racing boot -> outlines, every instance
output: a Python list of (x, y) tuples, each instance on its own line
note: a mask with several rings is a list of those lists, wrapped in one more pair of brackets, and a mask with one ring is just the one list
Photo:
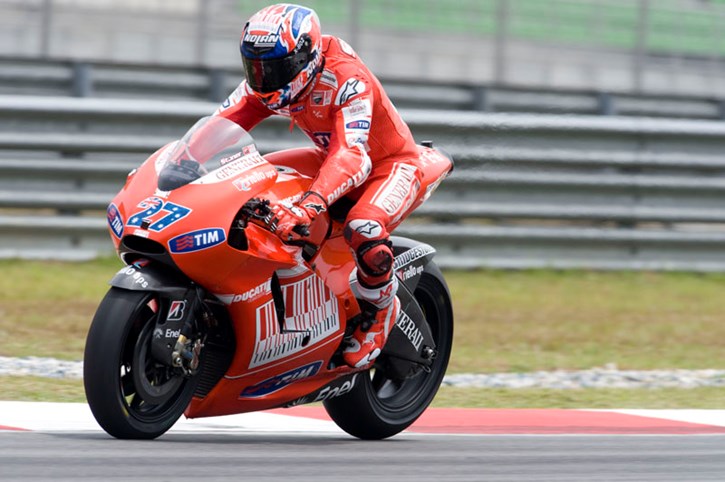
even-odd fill
[(359, 368), (369, 364), (376, 359), (381, 352), (390, 332), (394, 326), (400, 311), (400, 302), (396, 294), (398, 286), (397, 277), (393, 275), (390, 280), (383, 285), (376, 288), (368, 288), (359, 283), (357, 291), (360, 298), (369, 303), (371, 310), (363, 310), (370, 317), (358, 324), (347, 343), (342, 355), (345, 363), (351, 367)]

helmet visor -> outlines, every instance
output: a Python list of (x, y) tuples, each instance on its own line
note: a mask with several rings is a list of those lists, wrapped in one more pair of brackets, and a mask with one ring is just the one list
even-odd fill
[(250, 59), (245, 56), (242, 56), (247, 81), (252, 90), (262, 93), (270, 93), (282, 88), (288, 84), (309, 64), (310, 52), (303, 50), (302, 51), (294, 52), (284, 57), (273, 59)]

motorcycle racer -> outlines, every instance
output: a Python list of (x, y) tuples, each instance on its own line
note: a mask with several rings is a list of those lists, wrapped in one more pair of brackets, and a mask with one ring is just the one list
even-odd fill
[(362, 367), (373, 361), (380, 353), (400, 311), (400, 303), (397, 297), (398, 280), (393, 274), (393, 254), (389, 234), (408, 214), (421, 186), (422, 170), (418, 148), (408, 127), (399, 115), (378, 81), (348, 44), (341, 39), (321, 34), (318, 17), (313, 10), (294, 4), (276, 4), (262, 9), (251, 17), (243, 29), (240, 46), (246, 78), (217, 111), (217, 115), (226, 117), (249, 131), (265, 118), (275, 114), (289, 117), (318, 147), (305, 150), (319, 159), (320, 168), (309, 189), (296, 204), (280, 203), (273, 206), (277, 235), (284, 241), (297, 240), (302, 236), (295, 231), (296, 226), (309, 226), (314, 219), (343, 197), (355, 202), (345, 219), (344, 238), (352, 251), (357, 267), (358, 292), (365, 321), (358, 325), (343, 352), (344, 362), (353, 367)]

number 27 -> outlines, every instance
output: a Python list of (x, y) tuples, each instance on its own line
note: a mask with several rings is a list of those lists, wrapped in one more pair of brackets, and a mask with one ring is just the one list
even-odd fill
[(161, 212), (168, 212), (166, 215), (152, 223), (148, 228), (149, 230), (159, 232), (188, 215), (192, 210), (183, 206), (170, 202), (165, 202), (159, 198), (150, 198), (139, 203), (138, 207), (144, 209), (131, 215), (127, 224), (129, 226), (136, 227), (140, 227), (143, 221), (152, 217)]

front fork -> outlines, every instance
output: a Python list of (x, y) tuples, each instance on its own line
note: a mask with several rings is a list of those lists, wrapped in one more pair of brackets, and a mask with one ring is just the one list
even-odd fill
[(187, 376), (191, 376), (198, 372), (200, 355), (203, 345), (202, 328), (198, 321), (211, 323), (210, 315), (203, 305), (203, 290), (197, 286), (192, 286), (184, 292), (182, 296), (167, 299), (160, 309), (168, 308), (166, 313), (160, 312), (156, 324), (152, 341), (152, 354), (156, 360), (163, 364), (180, 369)]

